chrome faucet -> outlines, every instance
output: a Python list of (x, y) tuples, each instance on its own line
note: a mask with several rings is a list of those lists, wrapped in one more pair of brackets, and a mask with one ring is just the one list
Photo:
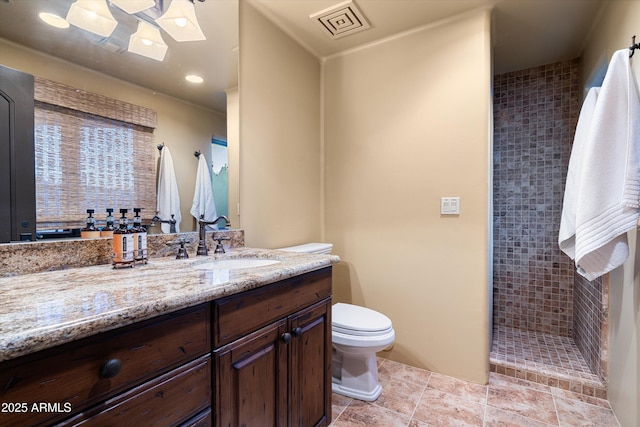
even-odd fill
[(227, 216), (223, 215), (218, 217), (212, 221), (204, 221), (204, 215), (200, 215), (200, 219), (198, 220), (199, 228), (199, 242), (197, 250), (197, 255), (208, 255), (208, 250), (206, 244), (206, 231), (205, 229), (207, 225), (212, 225), (218, 222), (219, 220), (224, 219), (225, 223), (225, 227), (230, 227), (231, 223)]
[(176, 219), (174, 218), (174, 214), (171, 214), (171, 219), (169, 220), (163, 220), (159, 217), (157, 215), (152, 218), (152, 222), (151, 224), (152, 226), (156, 225), (156, 221), (162, 223), (166, 223), (170, 224), (170, 233), (176, 233)]

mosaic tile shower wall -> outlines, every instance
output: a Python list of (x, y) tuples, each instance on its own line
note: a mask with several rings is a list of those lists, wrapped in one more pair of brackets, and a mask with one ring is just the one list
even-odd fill
[(606, 348), (608, 340), (608, 327), (605, 307), (608, 307), (608, 281), (601, 277), (591, 282), (576, 272), (574, 283), (574, 330), (573, 337), (585, 360), (592, 372), (599, 374), (600, 378), (606, 383), (608, 376), (606, 354)]
[(512, 327), (522, 330), (567, 337), (573, 334), (573, 299), (574, 265), (558, 248), (557, 241), (567, 169), (573, 137), (580, 109), (579, 90), (579, 60), (572, 60), (500, 75), (494, 79), (494, 325)]

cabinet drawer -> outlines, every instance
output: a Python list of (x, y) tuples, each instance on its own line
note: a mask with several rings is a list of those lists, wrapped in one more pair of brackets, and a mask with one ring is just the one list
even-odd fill
[(265, 286), (214, 301), (214, 348), (218, 348), (292, 313), (302, 308), (306, 307), (331, 295), (331, 267), (328, 267)]
[[(207, 353), (210, 349), (210, 314), (209, 303), (198, 306), (77, 341), (0, 364), (0, 402), (27, 402), (29, 406), (37, 402), (64, 405), (74, 413), (92, 404), (105, 399)], [(0, 425), (31, 425), (45, 421), (49, 422), (68, 417), (70, 413), (30, 412), (26, 414), (14, 414), (0, 413)], [(111, 373), (107, 367), (107, 362), (111, 362)]]
[[(211, 369), (210, 356), (208, 355), (181, 367), (105, 402), (57, 425), (56, 427), (69, 426), (142, 426), (146, 425), (169, 426), (175, 426), (189, 419), (202, 410), (210, 407), (211, 401)], [(196, 423), (186, 425), (205, 425)]]
[(184, 423), (179, 426), (181, 427), (209, 427), (213, 425), (212, 415), (211, 408), (208, 408), (191, 419)]

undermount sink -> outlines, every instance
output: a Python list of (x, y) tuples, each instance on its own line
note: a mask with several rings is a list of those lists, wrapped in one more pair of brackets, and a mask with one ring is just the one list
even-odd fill
[(200, 264), (193, 265), (195, 269), (204, 270), (219, 270), (240, 269), (244, 269), (271, 265), (282, 262), (274, 259), (256, 258), (236, 258), (234, 259), (222, 259)]

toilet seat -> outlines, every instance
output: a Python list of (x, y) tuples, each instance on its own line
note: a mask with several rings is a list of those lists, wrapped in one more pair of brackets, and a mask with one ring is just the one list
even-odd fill
[(367, 336), (349, 334), (345, 334), (338, 332), (334, 329), (332, 332), (332, 341), (333, 345), (338, 347), (347, 352), (360, 352), (364, 349), (375, 352), (382, 350), (394, 342), (395, 338), (395, 331), (392, 329), (383, 334), (379, 334)]
[(365, 331), (361, 331), (344, 328), (334, 325), (332, 325), (332, 330), (333, 332), (356, 337), (377, 337), (386, 335), (393, 330), (392, 326), (387, 329), (380, 331), (375, 331), (371, 332)]
[(335, 303), (332, 308), (332, 338), (334, 345), (347, 346), (360, 349), (372, 348), (378, 351), (392, 343), (395, 338), (395, 332), (392, 326), (391, 320), (386, 316), (378, 312), (364, 307), (342, 303)]
[(343, 303), (335, 303), (332, 308), (332, 330), (344, 334), (359, 336), (370, 336), (387, 335), (392, 329), (392, 322), (388, 317), (376, 311), (364, 307)]

